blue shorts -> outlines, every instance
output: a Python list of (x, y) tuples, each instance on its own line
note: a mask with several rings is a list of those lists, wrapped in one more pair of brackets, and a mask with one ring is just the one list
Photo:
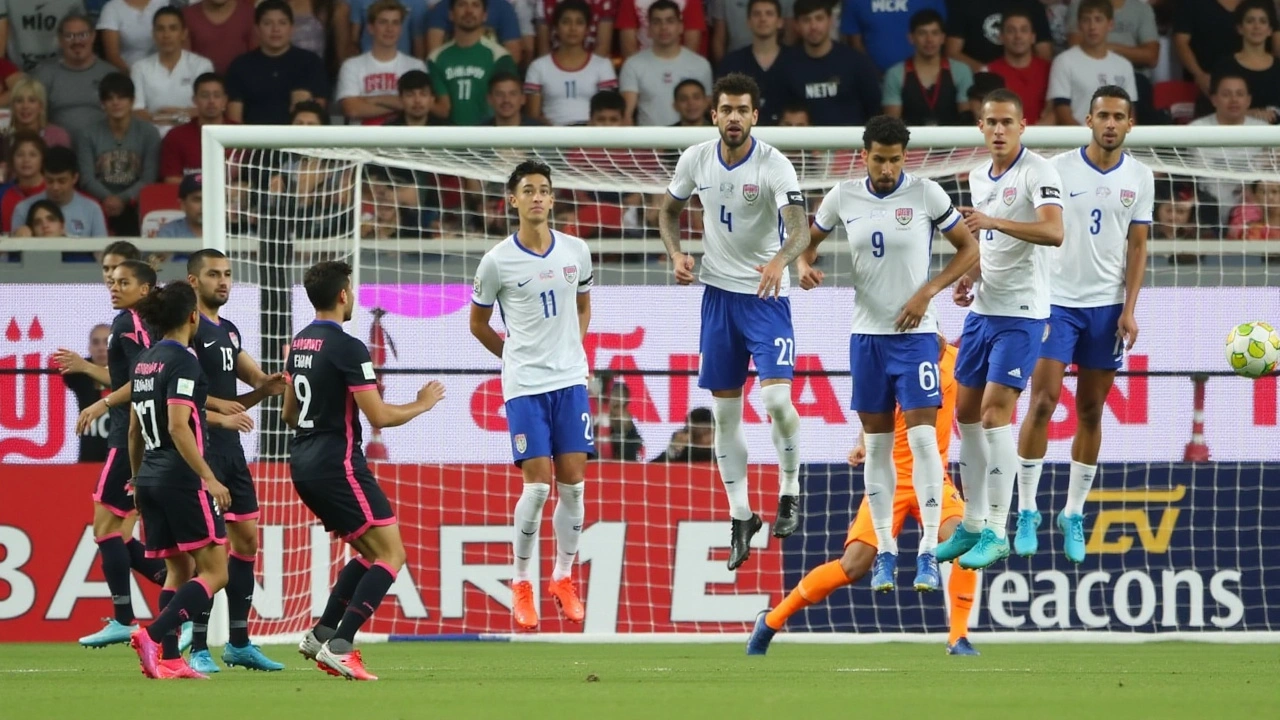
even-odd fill
[(590, 410), (586, 385), (576, 385), (571, 387), (535, 395), (513, 398), (505, 403), (515, 465), (519, 466), (527, 459), (542, 457), (555, 457), (571, 453), (585, 453), (589, 456), (595, 456), (594, 432), (594, 418)]
[(1075, 364), (1082, 369), (1117, 370), (1123, 365), (1124, 349), (1123, 343), (1117, 335), (1118, 320), (1123, 310), (1123, 303), (1107, 306), (1087, 308), (1052, 306), (1049, 322), (1050, 332), (1040, 351), (1040, 357), (1061, 362), (1065, 365)]
[(955, 370), (956, 381), (962, 386), (981, 389), (989, 382), (1023, 390), (1030, 378), (1048, 332), (1048, 321), (1002, 316), (986, 316), (970, 311), (964, 323)]
[(749, 364), (753, 359), (760, 379), (793, 379), (795, 358), (794, 337), (789, 297), (763, 299), (751, 294), (731, 292), (707, 285), (702, 296), (701, 317), (699, 387), (711, 391), (743, 388), (748, 374)]
[(850, 365), (853, 383), (851, 409), (861, 413), (892, 413), (899, 404), (904, 411), (927, 407), (941, 407), (938, 363), (940, 352), (937, 334), (931, 333), (914, 333), (897, 335), (852, 334), (850, 338)]

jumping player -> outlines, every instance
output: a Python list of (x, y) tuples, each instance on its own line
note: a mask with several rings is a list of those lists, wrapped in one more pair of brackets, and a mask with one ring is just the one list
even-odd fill
[(799, 258), (809, 244), (809, 228), (803, 195), (792, 163), (780, 151), (750, 136), (759, 115), (760, 91), (753, 78), (733, 72), (719, 79), (712, 88), (712, 116), (721, 138), (701, 143), (682, 152), (661, 207), (659, 227), (679, 285), (693, 283), (695, 259), (680, 250), (680, 216), (695, 191), (704, 207), (703, 264), (698, 278), (704, 285), (701, 314), (699, 387), (712, 391), (717, 465), (728, 497), (732, 521), (729, 569), (736, 569), (749, 558), (751, 539), (764, 524), (751, 508), (747, 475), (748, 452), (743, 427), (743, 391), (752, 359), (759, 374), (761, 399), (772, 421), (771, 430), (780, 470), (779, 503), (772, 534), (780, 539), (790, 536), (799, 526), (799, 417), (792, 402), (791, 383), (794, 374), (795, 342), (788, 293), (790, 282), (788, 266), (795, 260), (800, 271), (808, 269)]
[[(859, 413), (866, 447), (865, 494), (878, 549), (871, 581), (873, 589), (884, 592), (894, 589), (897, 551), (894, 508), (896, 503), (894, 441), (895, 408), (900, 408), (906, 424), (905, 434), (914, 460), (912, 482), (923, 525), (914, 586), (917, 591), (937, 590), (940, 580), (934, 552), (943, 510), (943, 461), (936, 438), (937, 412), (942, 403), (935, 338), (939, 330), (932, 298), (960, 278), (978, 261), (978, 245), (943, 189), (934, 181), (903, 172), (910, 132), (900, 119), (882, 115), (869, 120), (863, 134), (867, 178), (840, 181), (823, 199), (810, 230), (811, 243), (804, 259), (811, 269), (801, 277), (802, 288), (820, 284), (823, 273), (813, 268), (819, 243), (838, 227), (844, 227), (852, 250), (852, 286), (857, 290), (850, 341), (850, 366), (853, 379), (852, 408)], [(935, 278), (929, 279), (934, 232), (940, 231), (957, 252)]]
[[(583, 342), (591, 317), (590, 292), (594, 277), (590, 250), (581, 239), (552, 230), (548, 224), (553, 211), (554, 198), (550, 167), (532, 160), (519, 164), (506, 182), (509, 199), (519, 216), (519, 230), (483, 255), (475, 277), (470, 318), (470, 331), (489, 352), (502, 359), (502, 383), (515, 464), (521, 468), (524, 484), (515, 507), (513, 617), (517, 628), (534, 631), (540, 623), (530, 568), (544, 509), (554, 476), (558, 499), (552, 518), (556, 541), (556, 559), (548, 591), (565, 619), (580, 624), (586, 616), (572, 577), (584, 519), (585, 469), (587, 458), (595, 454), (593, 423), (586, 387), (589, 370)], [(508, 334), (504, 340), (490, 325), (494, 304), (498, 303)]]
[(1013, 550), (1019, 555), (1030, 556), (1038, 549), (1037, 529), (1041, 521), (1036, 495), (1047, 446), (1047, 426), (1058, 404), (1066, 366), (1076, 364), (1079, 373), (1075, 397), (1077, 427), (1073, 443), (1066, 503), (1056, 522), (1063, 533), (1064, 553), (1072, 563), (1084, 561), (1083, 505), (1094, 480), (1102, 437), (1101, 414), (1125, 352), (1133, 347), (1138, 334), (1135, 310), (1146, 264), (1146, 244), (1152, 220), (1154, 182), (1152, 170), (1121, 149), (1133, 124), (1132, 103), (1126, 89), (1106, 84), (1094, 92), (1086, 122), (1093, 134), (1088, 146), (1061, 154), (1051, 159), (1070, 195), (1065, 198), (1064, 220), (1068, 238), (1054, 266), (1049, 334), (1042, 347), (1032, 380), (1030, 409), (1020, 431), (1019, 512)]
[(378, 394), (373, 365), (366, 345), (343, 330), (342, 323), (351, 320), (355, 301), (350, 264), (326, 260), (309, 268), (304, 277), (304, 287), (316, 313), (316, 319), (293, 338), (286, 366), (291, 382), (284, 392), (283, 419), (297, 431), (291, 445), (290, 466), (294, 488), (305, 505), (323, 522), (325, 529), (339, 536), (360, 554), (340, 571), (321, 618), (299, 643), (299, 652), (331, 675), (358, 680), (377, 680), (364, 667), (360, 651), (352, 648), (355, 633), (376, 611), (405, 562), (405, 551), (393, 509), (367, 465), (362, 448), (362, 428), (356, 408), (378, 429), (403, 425), (435, 406), (444, 396), (444, 386), (435, 380), (421, 387), (414, 401), (403, 405), (386, 405)]

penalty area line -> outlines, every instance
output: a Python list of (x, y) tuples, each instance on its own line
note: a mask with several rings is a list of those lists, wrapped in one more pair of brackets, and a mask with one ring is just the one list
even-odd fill
[[(916, 670), (901, 668), (868, 667), (864, 668), (842, 667), (831, 670), (837, 673), (897, 673), (906, 674), (916, 672)], [(955, 672), (960, 673), (1030, 673), (1037, 672), (1032, 668), (956, 668), (946, 670), (947, 673)]]

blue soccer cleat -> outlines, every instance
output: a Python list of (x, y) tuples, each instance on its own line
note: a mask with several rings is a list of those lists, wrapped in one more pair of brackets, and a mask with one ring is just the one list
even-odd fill
[(1028, 510), (1021, 510), (1018, 515), (1014, 543), (1014, 552), (1021, 557), (1029, 557), (1034, 556), (1038, 549), (1038, 530), (1042, 520), (1041, 515), (1038, 511)]
[(80, 638), (79, 643), (85, 647), (98, 649), (111, 645), (129, 643), (132, 633), (140, 628), (137, 624), (124, 625), (113, 619), (106, 619), (106, 625), (99, 631)]
[(193, 622), (186, 622), (181, 625), (181, 630), (179, 640), (179, 653), (185, 653), (190, 647), (193, 640)]
[(958, 559), (958, 563), (962, 568), (974, 570), (985, 568), (1001, 560), (1008, 558), (1010, 554), (1010, 547), (1007, 537), (998, 536), (993, 529), (985, 528), (982, 533), (978, 543)]
[(962, 524), (957, 526), (949, 538), (941, 542), (935, 550), (935, 556), (938, 562), (951, 562), (967, 552), (977, 544), (982, 532), (974, 532), (967, 530)]
[(919, 592), (930, 592), (938, 590), (941, 582), (937, 561), (934, 555), (929, 553), (923, 553), (917, 556), (917, 574), (914, 581), (914, 589)]
[(243, 647), (237, 647), (227, 644), (222, 655), (222, 662), (229, 667), (239, 666), (254, 670), (271, 672), (283, 670), (285, 666), (266, 657), (257, 645), (249, 644)]
[(980, 656), (980, 652), (974, 648), (966, 637), (962, 637), (953, 644), (947, 644), (946, 649), (948, 655), (965, 656)]
[(871, 581), (871, 588), (877, 592), (891, 592), (895, 586), (896, 563), (897, 555), (886, 552), (880, 552), (875, 556)]
[(768, 611), (762, 611), (757, 617), (753, 630), (747, 642), (746, 653), (750, 656), (757, 655), (761, 656), (766, 655), (771, 642), (777, 632), (766, 624), (765, 619)]
[(205, 675), (220, 672), (220, 668), (215, 664), (208, 649), (192, 652), (189, 659), (189, 664), (192, 670)]
[(1072, 514), (1060, 513), (1057, 518), (1057, 525), (1064, 535), (1063, 550), (1068, 560), (1074, 563), (1081, 563), (1085, 559), (1086, 549), (1083, 527), (1083, 516), (1079, 514)]

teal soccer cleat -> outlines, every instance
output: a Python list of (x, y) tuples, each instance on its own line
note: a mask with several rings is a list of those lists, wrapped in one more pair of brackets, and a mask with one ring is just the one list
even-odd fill
[(1008, 558), (1010, 554), (1010, 546), (1006, 537), (998, 536), (991, 528), (986, 528), (982, 532), (978, 543), (958, 559), (958, 563), (962, 568), (974, 570), (985, 568), (1000, 560)]
[(132, 633), (140, 628), (136, 623), (126, 626), (113, 619), (106, 619), (106, 625), (99, 631), (80, 638), (79, 643), (85, 647), (97, 649), (106, 647), (110, 645), (129, 643)]
[(1019, 511), (1016, 526), (1016, 530), (1014, 542), (1014, 552), (1021, 557), (1029, 557), (1034, 556), (1038, 549), (1038, 529), (1041, 525), (1042, 517), (1038, 511), (1028, 510)]
[(977, 544), (981, 536), (981, 532), (975, 532), (969, 531), (962, 525), (957, 525), (952, 535), (946, 540), (941, 542), (936, 549), (935, 555), (938, 562), (949, 562), (954, 560), (967, 552)]
[(181, 630), (179, 640), (179, 653), (185, 653), (190, 647), (193, 640), (193, 622), (186, 622), (181, 625)]
[(224, 649), (221, 661), (229, 667), (238, 666), (254, 670), (271, 672), (283, 670), (285, 666), (266, 657), (256, 645), (250, 644), (240, 648), (229, 644)]
[(1064, 535), (1063, 550), (1068, 560), (1074, 563), (1082, 563), (1086, 554), (1086, 547), (1083, 526), (1083, 516), (1079, 514), (1072, 514), (1060, 513), (1057, 518), (1057, 525)]
[(189, 664), (192, 670), (205, 675), (221, 672), (219, 668), (212, 659), (209, 649), (194, 652), (190, 655)]

